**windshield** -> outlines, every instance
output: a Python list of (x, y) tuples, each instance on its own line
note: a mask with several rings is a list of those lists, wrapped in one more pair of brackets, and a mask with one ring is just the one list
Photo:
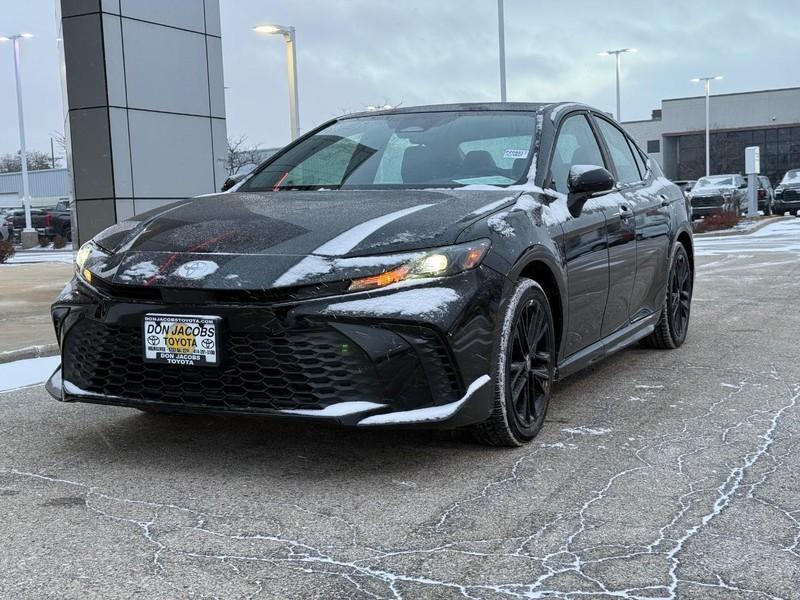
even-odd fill
[(524, 177), (530, 160), (535, 122), (535, 114), (518, 112), (438, 112), (380, 115), (343, 119), (323, 129), (289, 149), (251, 178), (239, 191), (277, 191), (297, 189), (360, 189), (383, 188), (459, 187), (475, 184), (502, 186), (514, 184)]
[(796, 170), (791, 170), (786, 173), (781, 183), (783, 184), (796, 183), (800, 183), (800, 169), (794, 169)]
[(694, 190), (698, 190), (704, 188), (722, 187), (726, 186), (731, 187), (735, 185), (733, 176), (713, 176), (709, 177), (704, 177), (698, 180), (693, 189)]

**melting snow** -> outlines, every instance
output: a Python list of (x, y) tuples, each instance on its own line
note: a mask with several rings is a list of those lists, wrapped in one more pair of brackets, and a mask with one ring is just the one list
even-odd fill
[(509, 196), (499, 200), (480, 207), (472, 212), (469, 216), (478, 216), (490, 212), (495, 209), (509, 202), (514, 199), (514, 196)]
[(443, 421), (453, 416), (470, 397), (480, 388), (491, 381), (489, 375), (483, 375), (474, 381), (468, 388), (464, 396), (459, 401), (439, 406), (369, 416), (359, 421), (358, 426), (373, 425), (398, 424), (432, 422)]
[(443, 313), (449, 304), (458, 300), (459, 296), (455, 291), (449, 288), (426, 288), (399, 292), (391, 295), (343, 302), (328, 306), (323, 312), (328, 314), (335, 313), (382, 315), (417, 316), (426, 316), (433, 317)]
[(370, 220), (360, 224), (346, 231), (330, 240), (316, 249), (313, 253), (319, 255), (339, 256), (348, 253), (365, 239), (389, 223), (408, 215), (432, 206), (432, 204), (422, 204), (390, 213)]
[(567, 433), (578, 435), (591, 435), (596, 436), (609, 434), (611, 430), (606, 428), (599, 428), (585, 427), (581, 427), (573, 428), (562, 428), (561, 431)]
[(211, 261), (198, 260), (185, 263), (175, 270), (174, 275), (189, 280), (199, 280), (209, 276), (218, 270), (219, 268), (218, 264)]
[(284, 409), (280, 411), (283, 413), (309, 416), (332, 417), (336, 417), (359, 413), (364, 411), (382, 408), (387, 405), (364, 401), (349, 401), (347, 402), (341, 402), (330, 405), (322, 409)]
[(326, 274), (333, 270), (333, 264), (328, 260), (322, 257), (312, 255), (304, 258), (299, 262), (284, 273), (274, 282), (274, 286), (289, 286), (294, 285), (313, 276)]
[(507, 222), (506, 218), (508, 214), (506, 211), (497, 215), (493, 216), (487, 221), (487, 225), (490, 229), (503, 237), (509, 238), (514, 236), (515, 234), (513, 227)]
[(159, 268), (151, 261), (143, 261), (132, 266), (126, 269), (119, 277), (121, 280), (128, 281), (135, 278), (145, 279), (153, 277), (159, 273)]

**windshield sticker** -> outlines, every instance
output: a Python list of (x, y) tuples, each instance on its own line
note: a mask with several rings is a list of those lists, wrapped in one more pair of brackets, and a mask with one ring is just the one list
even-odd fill
[(503, 158), (522, 159), (527, 159), (529, 151), (524, 149), (506, 149), (504, 152)]

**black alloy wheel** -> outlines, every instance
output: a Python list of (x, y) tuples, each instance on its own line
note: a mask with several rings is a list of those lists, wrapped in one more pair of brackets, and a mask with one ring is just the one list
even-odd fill
[(644, 346), (660, 349), (672, 349), (680, 347), (686, 339), (691, 311), (691, 303), (693, 287), (693, 276), (692, 269), (686, 249), (681, 243), (677, 243), (674, 252), (667, 285), (666, 296), (660, 318), (653, 333), (642, 341)]
[(522, 279), (508, 303), (501, 335), (497, 371), (495, 375), (495, 404), (490, 419), (476, 426), (474, 431), (479, 441), (495, 446), (519, 446), (533, 439), (543, 425), (551, 394), (555, 371), (556, 356), (554, 326), (551, 308), (545, 292), (534, 280)]

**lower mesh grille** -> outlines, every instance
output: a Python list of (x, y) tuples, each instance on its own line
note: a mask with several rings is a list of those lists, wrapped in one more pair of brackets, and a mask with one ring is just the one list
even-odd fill
[(64, 342), (64, 379), (85, 391), (103, 396), (115, 396), (135, 401), (165, 403), (194, 407), (251, 410), (288, 409), (319, 409), (337, 402), (382, 397), (372, 364), (360, 349), (341, 334), (332, 330), (289, 332), (278, 335), (229, 332), (221, 338), (222, 364), (217, 368), (153, 364), (144, 362), (142, 355), (142, 333), (140, 329), (107, 324), (84, 318), (69, 331)]

